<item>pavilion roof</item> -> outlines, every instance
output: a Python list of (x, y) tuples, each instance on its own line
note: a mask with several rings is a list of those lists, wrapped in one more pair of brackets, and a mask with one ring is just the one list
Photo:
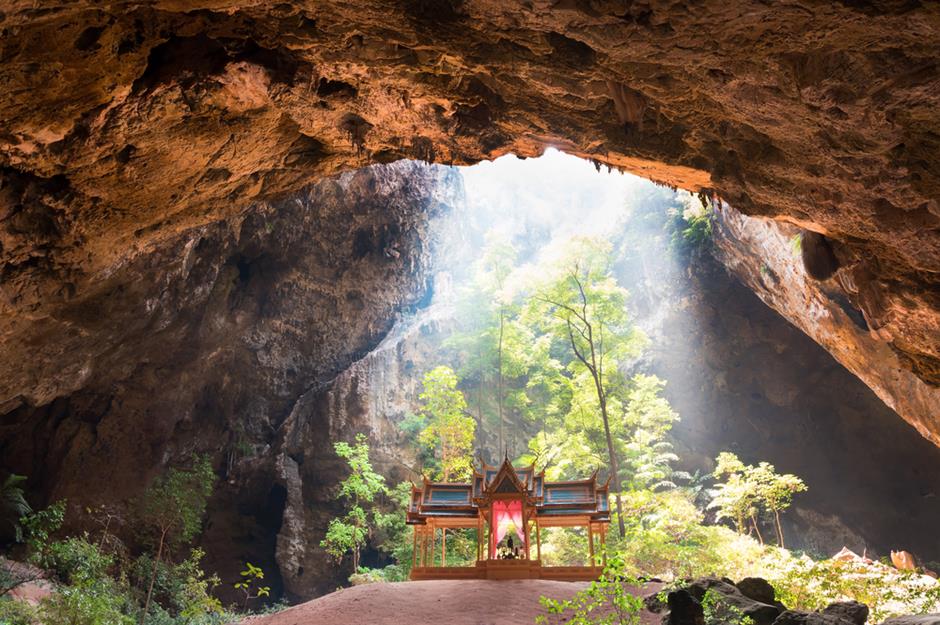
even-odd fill
[(512, 497), (516, 493), (535, 509), (538, 517), (589, 516), (593, 521), (604, 522), (609, 521), (610, 510), (608, 501), (609, 479), (603, 485), (597, 481), (597, 470), (585, 479), (554, 482), (545, 481), (544, 470), (537, 471), (534, 465), (515, 467), (507, 458), (499, 465), (488, 465), (482, 461), (469, 482), (434, 482), (424, 478), (421, 486), (413, 485), (407, 520), (409, 524), (424, 524), (430, 519), (476, 518), (481, 510), (486, 509), (494, 498)]

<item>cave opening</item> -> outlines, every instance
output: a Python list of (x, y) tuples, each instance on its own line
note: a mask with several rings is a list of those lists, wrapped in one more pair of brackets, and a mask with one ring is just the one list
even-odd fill
[[(533, 622), (545, 584), (479, 585), (492, 572), (566, 584), (555, 599), (573, 596), (573, 579), (598, 578), (605, 554), (617, 567), (607, 579), (656, 578), (630, 589), (648, 595), (638, 621), (671, 625), (862, 625), (918, 613), (889, 625), (932, 625), (939, 620), (940, 510), (940, 75), (937, 71), (940, 5), (912, 0), (678, 2), (425, 0), (323, 2), (71, 2), (6, 2), (0, 17), (0, 456), (0, 623), (219, 625), (329, 595), (292, 612), (256, 616), (253, 625), (332, 623)], [(395, 584), (434, 561), (463, 584)], [(515, 477), (503, 492), (485, 483), (488, 472), (507, 465)], [(562, 568), (543, 576), (525, 547)], [(483, 540), (493, 528), (521, 542)]]
[[(339, 376), (325, 393), (329, 419), (359, 426), (370, 433), (377, 465), (394, 485), (426, 479), (450, 481), (507, 458), (516, 465), (545, 467), (551, 479), (571, 479), (597, 469), (605, 479), (612, 472), (597, 400), (566, 332), (552, 332), (552, 312), (537, 302), (559, 296), (558, 269), (573, 258), (589, 263), (601, 258), (591, 308), (614, 302), (623, 309), (604, 331), (624, 333), (612, 366), (611, 417), (631, 531), (648, 539), (657, 532), (690, 532), (699, 552), (708, 552), (709, 532), (731, 531), (738, 555), (784, 541), (792, 557), (824, 562), (840, 552), (852, 562), (870, 562), (913, 551), (920, 572), (936, 569), (934, 518), (940, 510), (931, 495), (940, 485), (926, 470), (938, 460), (937, 448), (897, 418), (886, 404), (808, 336), (802, 322), (779, 314), (751, 280), (778, 294), (820, 288), (805, 261), (805, 233), (797, 227), (746, 217), (713, 193), (683, 191), (550, 149), (540, 157), (521, 159), (512, 155), (457, 169), (410, 163), (443, 173), (450, 209), (430, 216), (428, 276), (414, 307), (399, 318), (379, 347)], [(739, 522), (720, 500), (721, 489), (750, 472), (802, 480), (783, 514), (755, 503)], [(381, 528), (360, 554), (365, 573), (352, 575), (355, 584), (408, 574), (394, 553), (388, 528)], [(583, 567), (587, 533), (555, 531), (545, 535), (546, 562)], [(463, 417), (470, 434), (463, 451), (465, 463), (456, 469), (446, 466), (447, 449), (434, 420)], [(431, 562), (468, 566), (475, 541), (454, 530), (444, 541), (435, 533)], [(835, 291), (825, 300), (852, 331), (867, 331), (859, 312)], [(734, 453), (742, 468), (717, 476), (723, 453)], [(680, 576), (696, 564), (660, 564), (659, 575)], [(430, 406), (442, 397), (461, 407), (448, 417)], [(360, 259), (361, 229), (354, 234), (354, 254)], [(903, 479), (880, 470), (886, 465), (904, 472)], [(658, 559), (664, 544), (641, 556)], [(386, 496), (381, 507), (387, 510), (394, 498)], [(902, 502), (917, 500), (916, 512)]]

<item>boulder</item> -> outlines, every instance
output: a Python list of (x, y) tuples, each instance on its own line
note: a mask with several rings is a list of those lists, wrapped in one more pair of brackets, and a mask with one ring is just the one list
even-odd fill
[(782, 606), (775, 605), (756, 600), (742, 593), (740, 589), (728, 580), (713, 578), (703, 578), (693, 581), (687, 588), (689, 594), (701, 604), (705, 602), (705, 596), (710, 591), (719, 595), (721, 600), (713, 608), (716, 612), (716, 617), (720, 620), (736, 621), (743, 617), (749, 617), (757, 625), (771, 625), (783, 609)]
[(914, 615), (910, 615), (888, 618), (881, 625), (940, 625), (940, 613), (932, 613), (934, 614)]
[(667, 599), (667, 603), (669, 610), (662, 619), (663, 625), (704, 625), (704, 613), (701, 603), (685, 588), (669, 593)]
[(772, 605), (776, 603), (775, 591), (772, 585), (764, 579), (755, 577), (746, 577), (735, 585), (743, 595), (755, 601)]
[[(857, 620), (851, 620), (859, 617), (857, 612), (851, 614), (847, 613), (840, 613), (839, 611), (827, 612), (828, 608), (820, 612), (808, 612), (792, 610), (785, 611), (779, 615), (772, 625), (857, 625)], [(862, 604), (857, 604), (865, 608), (867, 618), (867, 607)]]
[(869, 609), (867, 605), (854, 601), (834, 602), (822, 610), (822, 613), (829, 616), (833, 616), (852, 623), (856, 625), (864, 625), (867, 621), (869, 614)]

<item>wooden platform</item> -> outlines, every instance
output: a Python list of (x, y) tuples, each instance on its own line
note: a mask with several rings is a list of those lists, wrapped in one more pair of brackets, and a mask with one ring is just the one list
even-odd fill
[(604, 569), (599, 566), (542, 566), (538, 560), (484, 560), (477, 562), (475, 566), (453, 567), (414, 567), (411, 572), (410, 580), (475, 579), (501, 580), (542, 579), (558, 581), (593, 581), (599, 578)]

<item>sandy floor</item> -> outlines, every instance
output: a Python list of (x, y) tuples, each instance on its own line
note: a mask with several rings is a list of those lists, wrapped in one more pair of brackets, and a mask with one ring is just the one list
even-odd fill
[[(589, 584), (540, 580), (505, 581), (448, 580), (374, 584), (348, 588), (269, 616), (251, 618), (242, 625), (533, 625), (536, 616), (546, 613), (539, 604), (539, 597), (543, 595), (557, 599), (567, 599)], [(643, 612), (642, 625), (660, 625), (660, 615)], [(658, 591), (657, 587), (650, 586), (634, 593), (643, 595)], [(563, 623), (562, 619), (556, 616), (547, 621), (553, 625)]]

